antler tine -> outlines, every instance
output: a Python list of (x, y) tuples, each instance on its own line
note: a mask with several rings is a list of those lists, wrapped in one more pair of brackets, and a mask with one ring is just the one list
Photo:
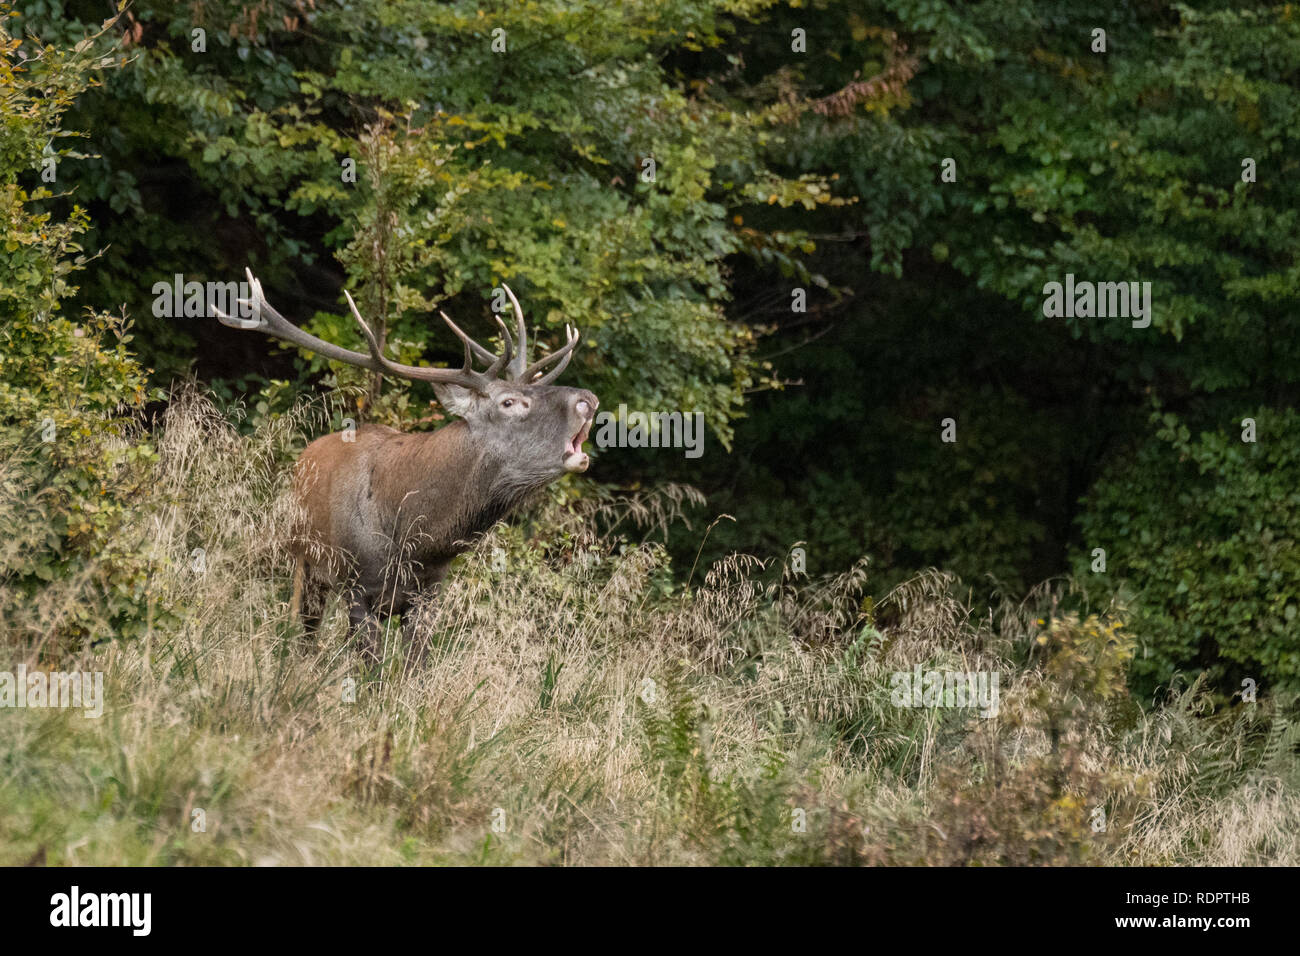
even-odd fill
[(318, 338), (293, 325), (267, 302), (260, 281), (254, 277), (250, 269), (245, 269), (246, 274), (252, 294), (252, 298), (238, 300), (243, 304), (248, 304), (254, 308), (258, 324), (250, 324), (250, 320), (241, 319), (229, 316), (219, 309), (214, 309), (219, 320), (229, 327), (247, 330), (254, 329), (314, 352), (327, 359), (381, 372), (383, 367), (372, 356), (348, 350)]
[(504, 342), (504, 348), (503, 352), (484, 373), (492, 378), (498, 377), (502, 369), (511, 366), (514, 346), (504, 322), (497, 315), (496, 320)]
[(354, 319), (360, 327), (373, 359), (387, 370), (389, 370), (390, 360), (384, 355), (376, 337), (369, 326), (362, 317), (349, 291), (345, 289), (344, 295)]
[(502, 356), (498, 356), (488, 350), (472, 339), (444, 312), (439, 312), (444, 321), (465, 344), (467, 352), (466, 367), (470, 366), (468, 353), (470, 349), (480, 358), (490, 362), (489, 368), (482, 374), (491, 379), (497, 378), (503, 366), (510, 361), (513, 350), (512, 343), (503, 323), (497, 318), (498, 325), (502, 333), (505, 345), (505, 349)]
[(228, 315), (214, 304), (212, 308), (220, 322), (228, 327), (246, 330), (263, 328), (273, 324), (263, 317), (263, 311), (275, 319), (284, 319), (266, 301), (262, 293), (260, 282), (252, 276), (251, 271), (246, 268), (246, 275), (248, 279), (252, 297), (247, 299), (241, 298), (237, 300), (238, 304), (251, 306), (254, 314), (253, 319), (245, 319)]
[(484, 362), (493, 363), (497, 357), (494, 353), (473, 340), (456, 325), (445, 313), (440, 311), (440, 315), (446, 323), (453, 331), (467, 346), (473, 350), (474, 355)]
[(354, 318), (360, 327), (369, 347), (374, 361), (380, 365), (383, 371), (415, 381), (425, 381), (430, 383), (459, 385), (482, 394), (486, 393), (486, 384), (494, 375), (476, 372), (472, 367), (470, 340), (464, 336), (465, 346), (464, 366), (459, 370), (415, 367), (398, 363), (384, 356), (377, 339), (368, 325), (361, 316), (349, 292), (345, 291), (345, 295)]
[(526, 323), (523, 311), (516, 297), (508, 285), (503, 283), (504, 290), (509, 299), (513, 309), (516, 321), (517, 350), (508, 370), (511, 379), (523, 383), (527, 382), (525, 375), (529, 349), (526, 328)]
[[(221, 323), (229, 327), (243, 330), (260, 329), (268, 324), (262, 317), (263, 305), (265, 300), (262, 296), (259, 282), (253, 278), (250, 271), (246, 270), (246, 274), (250, 280), (249, 284), (253, 297), (249, 299), (238, 299), (238, 304), (251, 306), (255, 317), (251, 319), (244, 319), (230, 316), (213, 304), (213, 309)], [(275, 312), (267, 304), (265, 307), (268, 312)]]
[[(580, 332), (575, 328), (571, 328), (566, 322), (566, 333), (567, 341), (565, 346), (529, 366), (524, 372), (521, 380), (529, 384), (544, 385), (550, 384), (562, 373), (569, 363), (580, 338)], [(560, 363), (535, 381), (531, 381), (542, 369), (558, 359)]]

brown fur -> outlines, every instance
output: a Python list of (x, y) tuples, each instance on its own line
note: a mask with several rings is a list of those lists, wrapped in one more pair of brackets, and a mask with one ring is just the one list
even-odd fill
[(589, 392), (564, 387), (503, 385), (490, 401), (503, 402), (502, 394), (528, 400), (528, 414), (493, 415), (493, 411), (445, 400), (468, 418), (430, 433), (404, 433), (385, 426), (366, 425), (350, 433), (336, 433), (314, 440), (301, 455), (295, 470), (295, 489), (304, 512), (304, 523), (295, 536), (295, 604), (309, 630), (317, 623), (326, 592), (342, 588), (347, 592), (352, 626), (362, 632), (364, 652), (376, 658), (377, 618), (403, 613), (421, 590), (442, 581), (451, 559), (471, 546), (475, 538), (518, 507), (529, 496), (565, 472), (564, 445), (593, 417), (598, 400)]

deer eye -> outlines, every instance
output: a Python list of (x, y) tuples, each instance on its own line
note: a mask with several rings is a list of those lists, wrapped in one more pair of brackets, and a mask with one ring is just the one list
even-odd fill
[(507, 408), (511, 407), (514, 403), (514, 399), (507, 399), (502, 402), (502, 408)]

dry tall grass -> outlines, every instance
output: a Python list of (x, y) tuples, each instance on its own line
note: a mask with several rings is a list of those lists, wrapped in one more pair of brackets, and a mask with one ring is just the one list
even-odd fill
[[(108, 702), (98, 721), (64, 710), (0, 710), (0, 863), (153, 864), (361, 864), (509, 862), (578, 864), (983, 863), (1219, 864), (1300, 863), (1296, 736), (1280, 700), (1212, 716), (1198, 687), (1144, 713), (1106, 669), (1122, 666), (1126, 643), (1117, 615), (1055, 615), (1060, 585), (981, 618), (951, 577), (933, 572), (901, 587), (876, 609), (864, 602), (867, 565), (817, 583), (740, 556), (718, 564), (687, 590), (671, 576), (663, 550), (596, 531), (612, 515), (622, 531), (668, 517), (682, 496), (543, 515), (530, 525), (496, 529), (416, 614), (432, 650), (419, 668), (407, 670), (395, 622), (386, 632), (387, 664), (365, 674), (348, 645), (345, 615), (336, 607), (310, 647), (288, 616), (289, 570), (281, 545), (293, 516), (285, 463), (313, 412), (309, 408), (243, 437), (207, 403), (190, 394), (174, 403), (158, 437), (157, 477), (120, 546), (150, 552), (152, 624), (144, 640), (106, 641), (77, 653), (29, 635), (54, 631), (69, 603), (98, 601), (94, 576), (54, 582), (1, 646), (0, 671), (18, 665), (103, 670)], [(1001, 702), (994, 720), (957, 708), (900, 708), (891, 701), (890, 676), (920, 664), (926, 670), (997, 671)], [(22, 496), (5, 491), (0, 513), (6, 527), (22, 525)], [(492, 571), (492, 548), (507, 553), (506, 571)]]

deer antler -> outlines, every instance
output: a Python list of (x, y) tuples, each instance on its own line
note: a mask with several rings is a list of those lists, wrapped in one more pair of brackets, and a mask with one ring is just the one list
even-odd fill
[[(503, 288), (511, 303), (516, 321), (515, 338), (512, 343), (507, 332), (505, 336), (508, 349), (513, 348), (513, 357), (506, 367), (506, 380), (523, 384), (547, 385), (554, 381), (567, 365), (579, 340), (579, 332), (566, 323), (566, 345), (535, 363), (527, 365), (529, 347), (523, 311), (517, 299), (509, 286), (503, 283)], [(471, 342), (471, 346), (476, 356), (485, 361), (493, 361), (496, 356), (481, 345)], [(553, 361), (563, 358), (562, 362), (544, 376), (539, 376), (540, 371)], [(456, 326), (443, 316), (458, 334), (464, 336)]]
[[(525, 384), (547, 385), (554, 381), (568, 364), (579, 339), (578, 331), (566, 324), (566, 345), (535, 363), (526, 366), (529, 348), (526, 333), (526, 327), (521, 306), (509, 286), (503, 283), (503, 287), (510, 301), (516, 317), (516, 343), (515, 354), (507, 369), (509, 380)], [(539, 376), (541, 370), (558, 359), (562, 359), (558, 365), (544, 376)]]
[[(516, 314), (516, 339), (512, 339), (504, 323), (496, 318), (505, 345), (500, 357), (473, 340), (444, 313), (439, 314), (464, 345), (464, 363), (461, 369), (444, 369), (409, 366), (393, 361), (385, 356), (376, 337), (361, 315), (349, 293), (344, 293), (351, 312), (367, 342), (370, 355), (342, 348), (312, 335), (293, 325), (267, 302), (260, 281), (246, 268), (252, 298), (238, 301), (253, 308), (254, 320), (235, 319), (218, 309), (217, 316), (222, 323), (233, 328), (258, 330), (334, 361), (411, 380), (460, 386), (485, 395), (490, 382), (500, 377), (503, 370), (507, 371), (507, 380), (528, 384), (545, 365), (563, 356), (561, 365), (531, 384), (545, 385), (554, 380), (567, 364), (578, 339), (576, 331), (565, 327), (570, 339), (565, 347), (526, 368), (527, 340), (522, 310), (512, 292), (506, 288)], [(490, 363), (488, 368), (481, 372), (472, 367), (473, 356)]]

